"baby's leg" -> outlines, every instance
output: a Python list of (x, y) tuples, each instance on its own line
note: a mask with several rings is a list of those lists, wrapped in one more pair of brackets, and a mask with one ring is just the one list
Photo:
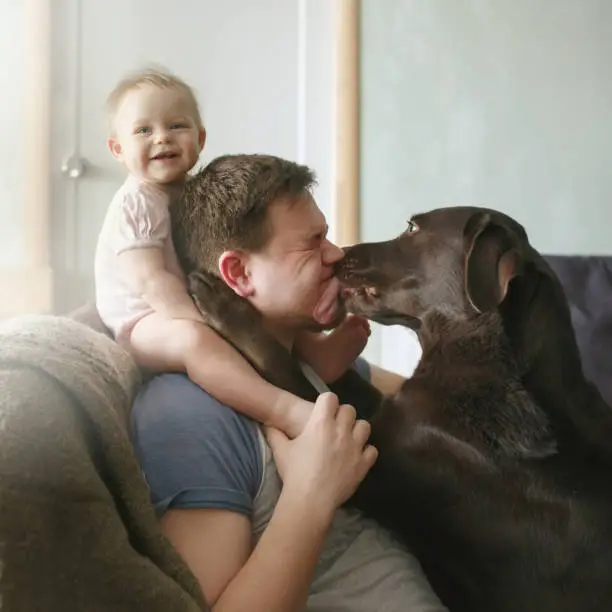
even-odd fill
[(296, 344), (296, 348), (300, 357), (310, 365), (325, 382), (334, 382), (350, 367), (366, 346), (370, 332), (369, 322), (361, 317), (349, 315), (338, 327), (328, 334), (317, 334), (309, 333), (301, 334)]
[(292, 437), (299, 434), (310, 415), (312, 404), (272, 385), (266, 381), (256, 372), (240, 353), (204, 323), (193, 320), (169, 319), (154, 313), (142, 319), (135, 326), (130, 337), (130, 347), (136, 361), (142, 366), (158, 372), (185, 372), (191, 380), (200, 386), (222, 403), (227, 405), (257, 421), (279, 428)]
[(198, 344), (202, 344), (202, 327), (211, 333), (214, 333), (204, 325), (192, 320), (180, 319), (170, 319), (157, 313), (152, 313), (138, 321), (131, 332), (129, 339), (129, 348), (134, 358), (139, 365), (157, 372), (187, 372), (187, 363), (191, 354), (197, 350)]

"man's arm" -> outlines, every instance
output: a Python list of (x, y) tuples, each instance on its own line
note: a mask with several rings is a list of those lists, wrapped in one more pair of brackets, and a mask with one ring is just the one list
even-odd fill
[(141, 391), (132, 412), (134, 442), (166, 533), (199, 580), (207, 600), (215, 604), (215, 610), (238, 611), (290, 612), (303, 609), (314, 568), (335, 510), (351, 495), (376, 458), (376, 450), (366, 444), (370, 429), (365, 422), (355, 422), (355, 410), (348, 406), (342, 406), (329, 394), (321, 394), (303, 433), (291, 442), (277, 429), (269, 434), (276, 461), (284, 486), (273, 515), (257, 546), (252, 550), (251, 515), (263, 474), (256, 427), (242, 416), (219, 404), (184, 376), (164, 375), (153, 380)]
[(164, 375), (154, 379), (143, 388), (132, 411), (134, 443), (148, 481), (164, 532), (197, 578), (208, 602), (217, 610), (286, 612), (303, 607), (312, 570), (317, 558), (326, 524), (316, 529), (317, 507), (305, 516), (306, 504), (298, 493), (282, 494), (258, 546), (253, 550), (251, 515), (254, 511), (254, 501), (264, 477), (260, 434), (257, 427), (245, 418), (219, 403), (184, 376)]
[(161, 521), (166, 535), (184, 559), (198, 580), (213, 611), (288, 612), (302, 609), (305, 604), (313, 572), (322, 549), (327, 529), (332, 519), (306, 499), (300, 501), (281, 494), (273, 516), (256, 547), (252, 550), (251, 522), (246, 516), (231, 511), (211, 509), (169, 510)]
[(304, 432), (291, 442), (279, 430), (271, 430), (268, 435), (284, 485), (272, 518), (254, 550), (250, 552), (250, 522), (245, 516), (233, 516), (229, 510), (185, 510), (169, 513), (163, 523), (166, 534), (182, 555), (200, 582), (203, 591), (214, 611), (231, 612), (297, 612), (305, 606), (313, 573), (336, 509), (350, 497), (376, 459), (377, 451), (366, 443), (371, 429), (365, 421), (356, 421), (354, 408), (340, 405), (333, 394), (323, 394), (318, 399)]
[(246, 515), (229, 510), (194, 508), (196, 509), (172, 509), (166, 512), (160, 521), (165, 534), (187, 564), (199, 582), (208, 604), (214, 607), (220, 596), (247, 561), (252, 551), (251, 521)]

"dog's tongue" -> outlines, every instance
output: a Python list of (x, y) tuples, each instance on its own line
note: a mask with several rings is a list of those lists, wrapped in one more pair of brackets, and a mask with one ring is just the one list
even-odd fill
[(315, 307), (314, 314), (313, 314), (315, 321), (321, 325), (327, 325), (333, 322), (338, 312), (338, 303), (340, 284), (337, 278), (334, 277), (329, 281), (327, 286)]

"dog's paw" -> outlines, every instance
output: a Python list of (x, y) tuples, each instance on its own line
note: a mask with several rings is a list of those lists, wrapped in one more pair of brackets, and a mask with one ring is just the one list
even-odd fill
[(189, 292), (207, 324), (220, 332), (225, 332), (238, 324), (244, 325), (247, 321), (257, 319), (257, 313), (247, 300), (239, 296), (221, 279), (212, 273), (204, 271), (198, 271), (190, 273), (188, 279)]

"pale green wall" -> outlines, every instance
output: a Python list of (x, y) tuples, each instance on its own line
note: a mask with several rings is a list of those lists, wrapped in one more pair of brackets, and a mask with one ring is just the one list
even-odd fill
[(524, 224), (535, 246), (546, 253), (612, 254), (612, 2), (608, 0), (362, 0), (362, 197), (363, 239), (384, 239), (398, 233), (409, 214), (449, 204), (485, 205), (508, 212)]

